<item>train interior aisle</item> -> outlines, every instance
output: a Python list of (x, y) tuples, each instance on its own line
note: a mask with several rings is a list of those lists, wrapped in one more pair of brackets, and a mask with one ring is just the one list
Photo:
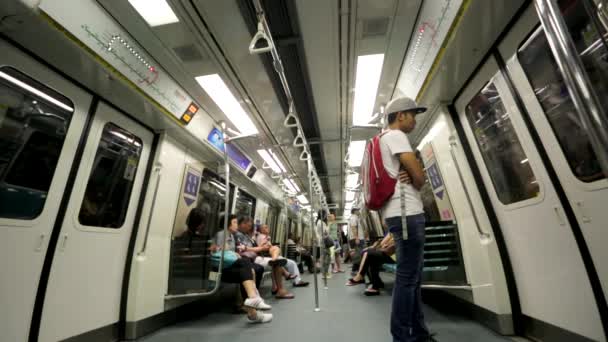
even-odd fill
[[(0, 0), (0, 342), (213, 341), (426, 341), (430, 339), (418, 312), (422, 310), (436, 341), (608, 342), (608, 34), (608, 0)], [(324, 290), (323, 278), (335, 272)]]
[[(297, 292), (298, 296), (291, 302), (282, 302), (278, 300), (269, 301), (273, 306), (274, 326), (265, 325), (248, 328), (242, 319), (229, 310), (211, 313), (185, 321), (151, 334), (137, 341), (145, 342), (178, 341), (195, 341), (202, 340), (212, 342), (220, 341), (253, 342), (274, 340), (281, 336), (286, 336), (289, 341), (298, 342), (326, 340), (375, 341), (390, 341), (391, 336), (386, 322), (390, 321), (391, 296), (387, 294), (379, 297), (371, 297), (361, 296), (362, 287), (344, 287), (348, 277), (343, 274), (339, 274), (328, 280), (328, 289), (324, 289), (321, 281), (320, 300), (322, 307), (320, 312), (314, 312), (311, 300), (314, 296), (314, 289), (310, 287)], [(457, 308), (438, 308), (426, 305), (424, 311), (435, 340), (441, 342), (469, 341), (474, 342), (497, 342), (510, 341), (525, 342), (526, 339), (502, 336), (459, 312)], [(391, 276), (386, 276), (387, 293), (391, 291), (393, 280)], [(312, 275), (307, 275), (306, 280), (312, 281)]]

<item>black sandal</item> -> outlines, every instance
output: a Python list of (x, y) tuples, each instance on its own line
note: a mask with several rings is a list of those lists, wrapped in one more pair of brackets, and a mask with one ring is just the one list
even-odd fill
[(365, 280), (363, 279), (359, 281), (355, 281), (354, 278), (350, 278), (346, 284), (344, 285), (349, 286), (354, 286), (362, 284), (365, 284)]

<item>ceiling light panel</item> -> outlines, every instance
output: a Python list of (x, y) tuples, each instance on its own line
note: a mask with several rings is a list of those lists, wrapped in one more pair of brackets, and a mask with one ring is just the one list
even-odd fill
[(305, 206), (305, 205), (309, 204), (309, 202), (305, 195), (301, 195), (297, 196), (297, 198), (300, 203), (301, 204)]
[(129, 2), (135, 9), (151, 27), (159, 26), (179, 22), (177, 17), (169, 5), (165, 0), (129, 0)]
[(283, 183), (287, 188), (290, 193), (295, 194), (299, 193), (300, 191), (299, 187), (290, 179), (283, 179)]
[(258, 153), (268, 165), (275, 173), (280, 174), (286, 172), (286, 170), (283, 165), (273, 152), (267, 150), (261, 149), (262, 150), (257, 150)]
[(358, 56), (356, 70), (355, 91), (353, 109), (353, 125), (363, 125), (368, 124), (372, 117), (382, 69), (384, 54), (374, 54), (372, 55), (366, 55)]
[(352, 141), (349, 146), (348, 155), (349, 153), (348, 165), (351, 167), (360, 167), (362, 163), (366, 145), (366, 140), (361, 140), (359, 141)]
[(251, 119), (243, 109), (241, 105), (218, 74), (209, 75), (194, 77), (199, 84), (223, 112), (226, 116), (243, 135), (256, 134), (258, 131)]

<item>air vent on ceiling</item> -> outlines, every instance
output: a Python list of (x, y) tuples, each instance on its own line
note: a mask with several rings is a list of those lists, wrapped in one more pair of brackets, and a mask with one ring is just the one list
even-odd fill
[(387, 34), (389, 23), (389, 17), (380, 17), (378, 18), (363, 19), (362, 24), (363, 29), (362, 32), (362, 38), (374, 37), (379, 36), (383, 36)]
[(184, 62), (188, 62), (199, 61), (203, 59), (202, 55), (199, 51), (193, 44), (188, 44), (190, 45), (185, 45), (177, 47), (174, 47), (173, 50), (178, 57)]

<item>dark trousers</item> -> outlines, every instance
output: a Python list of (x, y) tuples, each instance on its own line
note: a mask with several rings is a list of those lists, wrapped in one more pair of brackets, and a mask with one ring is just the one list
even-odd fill
[(242, 284), (245, 281), (254, 279), (252, 269), (255, 273), (255, 277), (256, 287), (259, 288), (263, 276), (264, 270), (262, 266), (255, 264), (245, 258), (239, 258), (234, 264), (227, 268), (224, 268), (222, 272), (222, 281), (228, 283), (235, 283), (240, 285), (241, 293), (243, 299), (249, 298)]
[(302, 263), (306, 266), (309, 271), (310, 272), (314, 272), (314, 268), (315, 269), (312, 256), (308, 253), (301, 253), (300, 255)]
[(373, 289), (379, 289), (384, 287), (384, 284), (380, 277), (380, 273), (383, 264), (388, 263), (394, 263), (392, 258), (381, 251), (376, 249), (370, 249), (366, 252), (367, 256), (365, 264), (363, 266), (363, 276), (368, 275)]
[(425, 234), (425, 218), (423, 214), (407, 216), (407, 225), (408, 239), (404, 240), (402, 234), (403, 230), (401, 217), (386, 218), (386, 223), (395, 241), (397, 256), (396, 276), (394, 286), (391, 319), (391, 331), (394, 342), (413, 342), (424, 341), (428, 339), (429, 333), (424, 321), (421, 297), (421, 278), (423, 269)]

